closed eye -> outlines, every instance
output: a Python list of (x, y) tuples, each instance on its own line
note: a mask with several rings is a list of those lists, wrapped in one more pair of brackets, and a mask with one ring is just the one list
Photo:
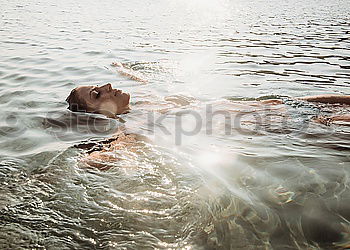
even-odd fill
[(91, 93), (91, 94), (95, 99), (99, 98), (100, 94), (100, 92), (96, 90), (92, 90)]

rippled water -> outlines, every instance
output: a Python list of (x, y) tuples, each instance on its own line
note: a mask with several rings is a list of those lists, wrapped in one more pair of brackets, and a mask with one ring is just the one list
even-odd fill
[[(350, 107), (309, 104), (295, 101), (295, 97), (328, 93), (349, 94), (350, 78), (350, 30), (350, 1), (297, 1), (182, 0), (174, 1), (65, 1), (2, 1), (0, 33), (0, 167), (1, 192), (0, 207), (0, 245), (2, 249), (35, 248), (61, 249), (74, 248), (122, 249), (128, 248), (249, 249), (316, 249), (345, 248), (350, 246), (350, 158), (350, 127), (339, 125), (324, 126), (313, 121), (314, 116), (347, 113)], [(72, 88), (80, 85), (108, 83), (131, 93), (133, 110), (116, 121), (97, 116), (70, 113), (64, 100)], [(136, 144), (114, 153), (120, 157), (105, 171), (88, 167), (82, 162), (87, 152), (73, 145), (109, 139), (118, 127), (143, 136)], [(147, 84), (132, 81), (118, 74), (110, 63), (120, 61), (148, 80)], [(210, 122), (206, 115), (215, 111), (241, 115), (237, 121), (221, 119), (218, 115)], [(285, 104), (271, 107), (261, 106), (255, 100), (279, 97)], [(195, 117), (200, 118), (201, 125), (195, 133), (190, 133)], [(178, 110), (187, 113), (179, 123)]]

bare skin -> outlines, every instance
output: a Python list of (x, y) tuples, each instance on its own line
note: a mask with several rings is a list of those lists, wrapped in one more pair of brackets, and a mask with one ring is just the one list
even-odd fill
[[(82, 86), (75, 89), (72, 92), (76, 98), (71, 98), (74, 101), (83, 103), (74, 103), (78, 105), (81, 104), (85, 107), (85, 112), (98, 113), (105, 115), (112, 118), (119, 114), (127, 113), (129, 110), (130, 95), (121, 91), (122, 90), (113, 89), (109, 83), (100, 87), (96, 86)], [(117, 155), (112, 152), (123, 152), (123, 154), (133, 154), (132, 148), (137, 142), (136, 135), (127, 134), (120, 130), (115, 136), (115, 140), (103, 148), (102, 150), (93, 152), (87, 155), (88, 156), (81, 161), (89, 166), (103, 170), (107, 170), (111, 167), (111, 163), (119, 160)], [(339, 104), (350, 105), (350, 96), (342, 95), (320, 95), (316, 96), (309, 96), (298, 98), (300, 100), (310, 102), (333, 104)], [(350, 122), (350, 115), (335, 115), (337, 116), (325, 117), (320, 117), (314, 120), (317, 122), (328, 125), (334, 122)], [(135, 74), (132, 70), (126, 69), (124, 67), (121, 63), (114, 63), (113, 66), (117, 67), (118, 72), (134, 80), (139, 81), (144, 83), (147, 82)], [(264, 105), (271, 106), (283, 104), (282, 100), (276, 99), (271, 99), (253, 103), (250, 105), (255, 106)], [(175, 101), (170, 97), (164, 100), (168, 103), (171, 104)], [(68, 97), (67, 100), (71, 106), (70, 98)], [(155, 110), (161, 111), (156, 108)]]
[[(350, 105), (350, 95), (318, 95), (314, 96), (307, 96), (299, 98), (296, 98), (303, 101), (319, 103), (330, 104)], [(350, 115), (346, 114), (348, 115), (339, 115), (327, 117), (319, 117), (315, 119), (315, 121), (324, 124), (328, 125), (334, 122), (350, 122)], [(266, 104), (278, 105), (283, 103), (281, 100), (277, 99), (270, 99), (272, 100), (267, 100), (261, 101), (261, 103)]]
[[(101, 170), (107, 170), (111, 168), (116, 161), (123, 160), (120, 158), (125, 158), (126, 154), (130, 158), (135, 157), (136, 149), (138, 148), (134, 147), (137, 143), (136, 135), (125, 134), (124, 132), (119, 132), (114, 136), (115, 140), (114, 140), (103, 148), (102, 150), (93, 152), (88, 154), (85, 158), (83, 158), (81, 162), (85, 163), (87, 166), (100, 169)], [(119, 154), (114, 153), (118, 152)]]
[(350, 105), (350, 96), (344, 95), (319, 95), (315, 96), (309, 96), (298, 98), (301, 100), (307, 101), (310, 102), (314, 102), (330, 104), (341, 104)]
[[(340, 122), (346, 123), (350, 123), (350, 115), (335, 115), (337, 116), (323, 117), (319, 117), (315, 119), (315, 121), (326, 125), (335, 124), (339, 123)], [(344, 125), (346, 125), (345, 123)]]
[[(346, 95), (319, 95), (315, 96), (308, 96), (300, 98), (298, 99), (310, 102), (322, 103), (329, 104), (333, 104), (350, 105), (350, 96)], [(316, 121), (324, 124), (329, 125), (330, 123), (339, 122), (350, 122), (350, 115), (346, 114), (347, 115), (339, 115), (327, 117), (320, 117), (316, 119)]]
[(69, 109), (76, 111), (81, 111), (91, 113), (97, 113), (102, 114), (108, 117), (115, 117), (115, 115), (122, 114), (128, 112), (129, 108), (130, 95), (128, 93), (124, 93), (120, 90), (112, 88), (111, 84), (106, 84), (102, 86), (83, 86), (75, 88), (71, 93), (67, 100), (69, 104)]
[[(82, 159), (82, 163), (89, 167), (97, 168), (101, 170), (107, 170), (114, 166), (115, 163), (120, 161), (124, 158), (132, 159), (136, 153), (136, 149), (135, 145), (139, 142), (136, 135), (132, 134), (125, 133), (125, 131), (119, 131), (114, 137), (113, 141), (103, 147), (103, 149), (89, 153)], [(266, 108), (270, 110), (273, 109), (277, 113), (284, 114), (283, 106), (280, 106), (284, 103), (280, 100), (276, 99), (272, 99), (270, 100), (264, 100), (260, 102), (242, 103), (236, 103), (233, 108), (232, 103), (227, 107), (229, 111), (235, 112), (239, 112), (243, 110), (247, 110), (250, 108), (255, 107), (259, 109), (259, 107), (263, 108), (262, 111)], [(328, 125), (332, 123), (343, 122), (350, 122), (350, 115), (336, 115), (338, 116), (326, 117), (318, 117), (315, 121), (323, 124)], [(158, 112), (162, 113), (164, 109), (159, 109), (160, 107), (155, 106), (155, 109), (151, 109)], [(246, 125), (250, 123), (249, 116), (247, 120), (242, 120), (241, 122)], [(104, 105), (102, 104), (96, 104), (96, 108)], [(169, 107), (165, 107), (165, 113), (169, 108), (171, 105)], [(101, 102), (103, 99), (97, 101)], [(305, 96), (304, 98), (301, 100), (305, 100)], [(169, 101), (172, 101), (171, 97)], [(123, 155), (124, 157), (119, 156)]]

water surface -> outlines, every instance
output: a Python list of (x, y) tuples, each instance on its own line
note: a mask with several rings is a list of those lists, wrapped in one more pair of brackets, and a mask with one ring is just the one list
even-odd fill
[[(313, 122), (314, 116), (347, 113), (350, 107), (308, 104), (294, 101), (294, 97), (326, 93), (349, 94), (350, 79), (349, 1), (297, 1), (245, 1), (235, 0), (201, 1), (197, 0), (159, 1), (107, 1), (30, 1), (2, 1), (0, 25), (0, 167), (1, 192), (0, 207), (0, 244), (3, 249), (32, 248), (64, 249), (73, 248), (123, 249), (152, 248), (224, 249), (317, 249), (344, 248), (350, 245), (349, 130), (347, 126), (325, 126)], [(73, 87), (90, 84), (108, 83), (132, 94), (133, 111), (117, 120), (70, 113), (64, 100)], [(81, 163), (85, 152), (72, 146), (84, 142), (99, 141), (110, 137), (118, 127), (147, 137), (128, 150), (115, 153), (123, 158), (106, 171), (88, 168)], [(178, 110), (197, 113), (203, 122), (196, 134), (176, 136)], [(208, 131), (208, 108), (227, 111), (231, 114), (249, 110), (239, 125), (216, 115)], [(120, 76), (110, 64), (116, 61), (122, 62), (149, 81), (146, 85)], [(276, 97), (284, 100), (286, 104), (269, 109), (241, 102)], [(175, 106), (159, 124), (154, 124), (147, 114), (171, 103)], [(182, 116), (181, 128), (190, 132), (194, 124), (191, 116)]]

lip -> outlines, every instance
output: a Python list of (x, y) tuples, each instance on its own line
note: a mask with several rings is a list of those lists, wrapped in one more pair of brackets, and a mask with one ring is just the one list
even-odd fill
[(119, 94), (123, 94), (122, 90), (113, 89), (113, 93), (115, 97), (116, 96)]
[(126, 101), (124, 102), (127, 104), (129, 104), (130, 99), (130, 95), (129, 93), (125, 93), (121, 90), (117, 89), (113, 89), (113, 95), (117, 98), (121, 98)]

